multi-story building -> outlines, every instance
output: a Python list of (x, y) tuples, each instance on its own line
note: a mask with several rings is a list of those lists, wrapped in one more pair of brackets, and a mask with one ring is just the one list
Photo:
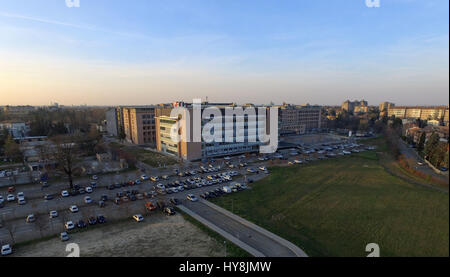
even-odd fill
[(0, 130), (2, 130), (6, 129), (13, 138), (21, 138), (27, 136), (30, 130), (30, 128), (26, 123), (22, 122), (4, 122), (0, 123)]
[(379, 104), (379, 111), (382, 112), (387, 112), (389, 108), (394, 107), (395, 105), (394, 103), (388, 102), (383, 102)]
[[(168, 110), (166, 110), (166, 115), (161, 115), (156, 118), (156, 146), (159, 151), (190, 161), (243, 153), (256, 152), (262, 144), (253, 134), (258, 134), (258, 128), (260, 128), (261, 124), (265, 124), (265, 129), (270, 132), (269, 120), (263, 121), (258, 119), (257, 124), (250, 124), (246, 119), (245, 109), (244, 114), (234, 113), (228, 116), (225, 110), (228, 106), (230, 109), (234, 105), (230, 103), (207, 103), (202, 103), (201, 110), (201, 130), (211, 119), (203, 119), (205, 108), (209, 107), (213, 107), (220, 111), (222, 118), (221, 123), (214, 123), (214, 129), (219, 128), (222, 130), (221, 137), (221, 142), (205, 142), (205, 140), (198, 141), (194, 141), (194, 132), (193, 128), (194, 112), (192, 104), (184, 104), (185, 110), (189, 115), (189, 121), (180, 117), (171, 117), (167, 114)], [(171, 130), (176, 124), (180, 131), (185, 134), (184, 140), (177, 142), (172, 141)], [(242, 130), (236, 124), (238, 117), (244, 121)], [(264, 111), (268, 120), (270, 117), (270, 109), (264, 106)], [(233, 138), (233, 142), (227, 142), (226, 136), (231, 134)], [(227, 119), (232, 125), (227, 125)], [(259, 109), (255, 109), (257, 115)]]
[(432, 107), (418, 106), (414, 107), (400, 106), (395, 107), (390, 107), (388, 110), (388, 115), (389, 117), (393, 116), (399, 118), (412, 118), (424, 120), (440, 120), (445, 122), (445, 114), (447, 114), (447, 123), (448, 121), (448, 106), (436, 106)]
[(155, 106), (135, 106), (133, 107), (123, 107), (121, 108), (123, 116), (123, 129), (125, 133), (126, 139), (129, 142), (140, 145), (148, 145), (155, 148), (156, 142), (155, 119)]
[(358, 101), (354, 101), (352, 102), (348, 100), (341, 105), (342, 110), (344, 110), (351, 113), (367, 113), (368, 109), (368, 102), (364, 100)]
[(114, 136), (117, 137), (119, 133), (119, 128), (118, 124), (119, 122), (117, 116), (117, 110), (116, 108), (112, 108), (112, 109), (107, 110), (106, 115), (106, 126), (107, 132), (110, 136)]
[(36, 109), (32, 106), (4, 106), (3, 108), (3, 112), (8, 115), (15, 116), (22, 116), (27, 114), (35, 110)]
[(303, 105), (305, 106), (287, 105), (281, 105), (279, 111), (280, 135), (295, 134), (304, 134), (313, 130), (321, 128), (321, 107), (319, 106)]

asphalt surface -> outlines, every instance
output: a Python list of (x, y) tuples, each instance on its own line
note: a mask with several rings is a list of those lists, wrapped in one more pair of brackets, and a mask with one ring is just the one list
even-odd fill
[(201, 202), (195, 202), (185, 201), (183, 204), (184, 206), (218, 227), (224, 231), (232, 235), (238, 239), (262, 253), (267, 257), (296, 257), (295, 253), (285, 246), (267, 236), (262, 234), (234, 219), (208, 206)]

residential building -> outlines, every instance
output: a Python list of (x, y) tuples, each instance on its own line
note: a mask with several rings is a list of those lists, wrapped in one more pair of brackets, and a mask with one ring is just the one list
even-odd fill
[(30, 130), (29, 126), (26, 123), (22, 122), (4, 122), (0, 123), (0, 130), (2, 130), (6, 129), (13, 138), (21, 138), (27, 136)]
[(322, 108), (320, 106), (302, 105), (304, 106), (292, 105), (285, 104), (279, 107), (280, 135), (295, 134), (304, 134), (321, 128), (321, 112)]
[(117, 108), (113, 108), (106, 111), (106, 127), (108, 135), (112, 136), (117, 137), (119, 133), (119, 124), (117, 116), (118, 115), (117, 110)]
[(424, 120), (441, 120), (445, 121), (445, 115), (447, 112), (447, 123), (448, 121), (448, 106), (433, 106), (429, 107), (423, 106), (410, 107), (406, 106), (398, 106), (396, 107), (390, 107), (388, 110), (388, 115), (389, 117), (393, 116), (399, 118), (412, 118)]
[(123, 119), (123, 129), (125, 133), (127, 141), (135, 144), (142, 145), (148, 145), (152, 147), (156, 146), (155, 116), (155, 106), (135, 106), (133, 107), (122, 107)]
[(341, 105), (342, 110), (344, 110), (350, 113), (367, 113), (368, 111), (368, 102), (364, 100), (358, 101), (354, 101), (352, 102), (348, 100)]
[(9, 105), (3, 107), (3, 111), (6, 115), (17, 116), (21, 116), (26, 115), (31, 112), (35, 110), (36, 109), (32, 106), (9, 106)]

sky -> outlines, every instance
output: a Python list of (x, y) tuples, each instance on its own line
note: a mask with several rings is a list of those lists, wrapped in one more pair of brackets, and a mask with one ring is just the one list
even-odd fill
[(79, 7), (68, 8), (65, 0), (0, 0), (0, 105), (47, 105), (54, 102), (64, 105), (141, 105), (183, 101), (190, 102), (195, 98), (217, 102), (255, 103), (340, 105), (345, 100), (366, 99), (372, 106), (386, 100), (401, 105), (449, 105), (449, 0), (380, 0), (380, 6), (369, 8), (364, 0), (163, 0), (80, 0)]

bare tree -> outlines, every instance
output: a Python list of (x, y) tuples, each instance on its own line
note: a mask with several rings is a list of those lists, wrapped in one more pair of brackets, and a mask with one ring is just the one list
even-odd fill
[(58, 166), (67, 176), (69, 180), (69, 185), (72, 190), (73, 188), (73, 176), (76, 165), (79, 157), (81, 153), (80, 149), (79, 144), (81, 140), (78, 135), (62, 135), (55, 137), (52, 139), (55, 145), (54, 157), (58, 164)]

